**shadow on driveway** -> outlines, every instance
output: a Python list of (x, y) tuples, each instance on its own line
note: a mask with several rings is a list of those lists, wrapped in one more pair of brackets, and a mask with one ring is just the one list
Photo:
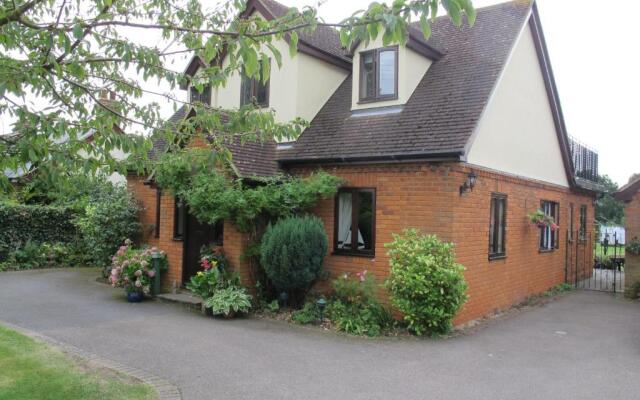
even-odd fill
[(98, 271), (93, 269), (0, 272), (0, 320), (26, 328), (126, 365), (149, 371), (178, 385), (185, 399), (368, 399), (570, 399), (637, 398), (640, 391), (640, 304), (605, 293), (578, 291), (540, 308), (496, 322), (474, 334), (447, 340), (371, 340), (346, 337), (269, 321), (250, 319), (228, 321), (216, 320), (185, 311), (179, 307), (155, 302), (135, 304), (126, 303), (122, 292), (95, 282)]

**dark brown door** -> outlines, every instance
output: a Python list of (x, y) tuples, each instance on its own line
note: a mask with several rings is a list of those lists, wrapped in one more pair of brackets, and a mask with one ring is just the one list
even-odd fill
[(210, 225), (201, 223), (189, 213), (186, 220), (185, 239), (185, 252), (183, 274), (183, 282), (188, 282), (192, 276), (202, 269), (200, 262), (200, 254), (202, 246), (207, 246), (215, 244), (221, 245), (222, 235), (221, 229), (223, 224)]

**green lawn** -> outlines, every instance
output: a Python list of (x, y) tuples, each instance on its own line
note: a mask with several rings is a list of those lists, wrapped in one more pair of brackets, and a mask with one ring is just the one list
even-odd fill
[[(597, 256), (605, 256), (603, 250), (602, 246), (603, 247), (601, 243), (596, 243), (596, 246), (594, 251), (594, 255)], [(616, 256), (619, 257), (624, 257), (625, 255), (625, 247), (621, 245), (618, 245), (615, 251)], [(606, 256), (611, 257), (613, 257), (614, 253), (614, 249), (613, 245), (610, 245)]]
[(75, 361), (57, 349), (0, 326), (0, 400), (81, 400), (151, 400), (156, 398), (155, 391), (150, 387), (109, 371), (91, 369), (85, 364)]

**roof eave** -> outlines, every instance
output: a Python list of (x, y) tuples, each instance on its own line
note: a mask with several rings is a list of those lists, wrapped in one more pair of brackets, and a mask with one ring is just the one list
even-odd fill
[(448, 150), (446, 151), (436, 151), (421, 153), (360, 156), (334, 157), (300, 158), (283, 158), (278, 160), (279, 165), (283, 166), (292, 165), (315, 164), (359, 164), (382, 163), (391, 163), (425, 161), (459, 161), (463, 155), (463, 150)]

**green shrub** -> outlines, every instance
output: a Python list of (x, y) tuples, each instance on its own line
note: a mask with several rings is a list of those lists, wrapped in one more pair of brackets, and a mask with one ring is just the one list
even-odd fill
[(307, 301), (302, 309), (294, 311), (292, 315), (292, 320), (296, 323), (305, 325), (312, 323), (317, 320), (319, 316), (319, 312), (316, 305), (314, 301)]
[(268, 227), (262, 239), (261, 252), (261, 263), (265, 270), (267, 276), (279, 291), (306, 291), (314, 281), (322, 275), (322, 264), (328, 248), (328, 240), (321, 221), (315, 217), (294, 217), (283, 219)]
[(327, 308), (327, 313), (337, 329), (351, 334), (358, 335), (378, 336), (392, 325), (393, 320), (387, 309), (383, 307), (376, 297), (377, 284), (374, 277), (365, 270), (355, 275), (345, 274), (333, 281), (334, 299)]
[(416, 229), (407, 229), (400, 235), (393, 235), (394, 241), (388, 244), (391, 270), (386, 284), (391, 296), (392, 304), (402, 313), (410, 331), (419, 335), (427, 333), (442, 334), (450, 331), (454, 317), (467, 298), (466, 293), (467, 286), (463, 276), (464, 267), (454, 261), (454, 253), (451, 244), (441, 242), (436, 236), (420, 234)]
[(225, 288), (216, 290), (212, 297), (205, 301), (205, 306), (211, 308), (214, 315), (223, 315), (230, 318), (239, 312), (244, 313), (248, 312), (251, 307), (251, 295), (247, 294), (245, 288), (233, 285)]
[(82, 236), (86, 248), (86, 252), (94, 266), (105, 268), (109, 266), (112, 256), (124, 242), (127, 239), (138, 239), (141, 230), (141, 226), (138, 219), (139, 206), (125, 187), (114, 187), (110, 193), (102, 193), (100, 198), (92, 198), (85, 209), (85, 214), (78, 217), (75, 221)]
[(17, 270), (43, 268), (67, 267), (74, 265), (73, 261), (76, 256), (74, 248), (72, 244), (64, 243), (39, 243), (32, 241), (27, 241), (25, 244), (8, 252), (5, 257), (5, 260), (1, 262), (0, 270)]
[(20, 248), (30, 242), (37, 244), (46, 242), (53, 243), (70, 243), (77, 239), (77, 229), (73, 223), (76, 213), (69, 208), (37, 205), (23, 205), (0, 203), (0, 251), (0, 261), (7, 258), (9, 253)]

